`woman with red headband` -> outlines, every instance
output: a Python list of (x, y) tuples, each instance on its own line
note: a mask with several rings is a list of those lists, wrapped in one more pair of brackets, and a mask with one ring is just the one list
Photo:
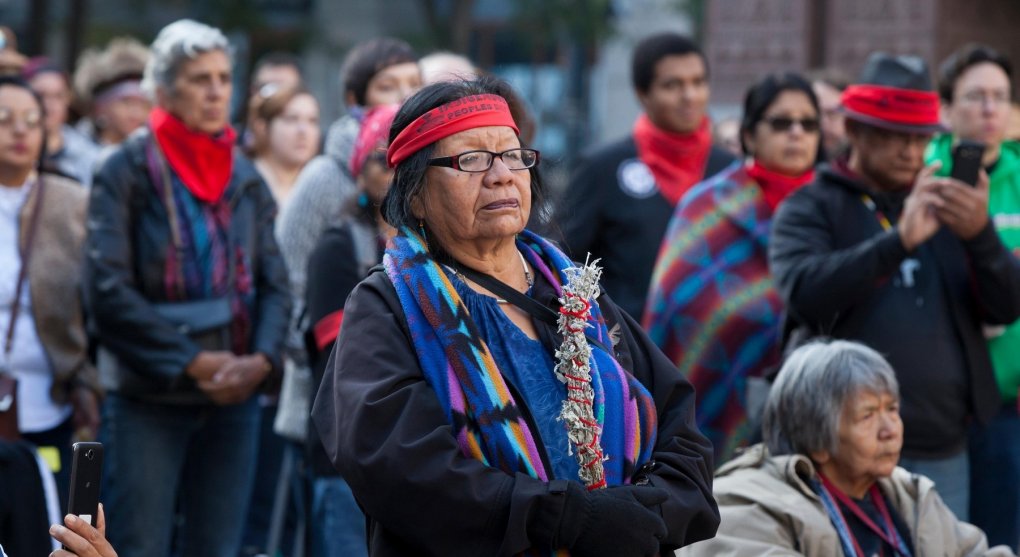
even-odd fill
[(639, 556), (662, 554), (713, 535), (720, 519), (711, 492), (712, 448), (694, 426), (693, 390), (635, 323), (598, 289), (595, 265), (575, 265), (551, 242), (525, 229), (531, 208), (541, 195), (538, 152), (522, 145), (506, 99), (515, 99), (508, 85), (498, 80), (431, 84), (407, 101), (395, 117), (386, 161), (396, 172), (382, 215), (399, 232), (388, 244), (382, 265), (355, 289), (348, 300), (332, 364), (327, 368), (312, 414), (329, 457), (348, 482), (368, 517), (370, 554)]

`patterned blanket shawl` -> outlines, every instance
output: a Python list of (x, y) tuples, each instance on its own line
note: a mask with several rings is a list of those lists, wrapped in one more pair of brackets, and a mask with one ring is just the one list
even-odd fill
[[(453, 428), (463, 454), (510, 474), (520, 472), (544, 481), (553, 479), (540, 453), (538, 428), (530, 426), (520, 406), (525, 401), (515, 400), (469, 313), (451, 283), (443, 266), (436, 262), (423, 239), (416, 231), (404, 227), (389, 244), (384, 257), (385, 269), (398, 294), (426, 380), (435, 391)], [(608, 353), (594, 345), (591, 361), (592, 386), (595, 394), (594, 413), (602, 429), (601, 444), (605, 457), (605, 474), (608, 485), (626, 484), (641, 465), (650, 459), (656, 436), (656, 410), (650, 393)], [(561, 251), (537, 235), (524, 230), (518, 239), (517, 246), (536, 269), (560, 292), (566, 279), (562, 270), (574, 265)], [(606, 346), (613, 346), (599, 306), (593, 303), (590, 320), (589, 336)], [(534, 373), (553, 373), (552, 368)]]

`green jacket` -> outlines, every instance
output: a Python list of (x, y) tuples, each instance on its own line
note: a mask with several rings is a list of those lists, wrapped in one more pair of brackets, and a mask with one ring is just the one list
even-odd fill
[[(989, 212), (1002, 241), (1015, 255), (1020, 256), (1020, 143), (1013, 141), (1002, 142), (1000, 157), (990, 176)], [(986, 336), (997, 382), (1004, 402), (1016, 400), (1020, 389), (1020, 320), (1005, 328), (986, 328)], [(942, 161), (942, 167), (937, 174), (944, 176), (952, 171), (951, 153), (953, 138), (949, 133), (935, 138), (928, 147), (926, 154), (926, 162)]]

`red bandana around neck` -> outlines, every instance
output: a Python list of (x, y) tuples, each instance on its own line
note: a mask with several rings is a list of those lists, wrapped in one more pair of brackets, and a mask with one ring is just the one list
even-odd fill
[(633, 131), (639, 159), (651, 170), (660, 192), (674, 207), (686, 191), (702, 180), (711, 147), (711, 138), (709, 120), (706, 116), (697, 130), (687, 134), (679, 134), (666, 131), (655, 126), (644, 112), (636, 121)]
[(801, 187), (811, 182), (815, 176), (815, 172), (812, 168), (798, 176), (791, 176), (765, 168), (756, 160), (755, 160), (746, 166), (747, 173), (758, 184), (762, 191), (764, 199), (774, 213), (779, 204), (788, 196)]
[(195, 197), (206, 203), (214, 203), (221, 198), (229, 182), (233, 164), (233, 149), (237, 133), (229, 126), (216, 136), (190, 130), (178, 118), (161, 108), (157, 107), (150, 112), (149, 123), (154, 135), (171, 169)]

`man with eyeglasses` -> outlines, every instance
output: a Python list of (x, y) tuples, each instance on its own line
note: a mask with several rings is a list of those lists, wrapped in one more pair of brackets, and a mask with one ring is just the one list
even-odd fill
[(1020, 267), (997, 235), (988, 215), (988, 178), (982, 174), (974, 187), (952, 178), (935, 176), (938, 165), (924, 166), (924, 151), (933, 134), (942, 130), (938, 94), (933, 90), (926, 63), (918, 57), (875, 53), (868, 59), (858, 83), (847, 88), (842, 95), (849, 145), (849, 154), (820, 169), (816, 180), (787, 199), (774, 218), (770, 246), (770, 267), (787, 308), (785, 335), (788, 346), (817, 335), (863, 342), (887, 356), (900, 382), (905, 436), (900, 466), (933, 479), (944, 501), (961, 520), (967, 520), (970, 488), (970, 464), (967, 451), (968, 425), (975, 420), (985, 423), (998, 411), (999, 398), (981, 324), (1009, 324), (1020, 315)]
[[(941, 162), (940, 176), (951, 173), (953, 147), (961, 140), (977, 141), (985, 146), (982, 165), (990, 180), (988, 209), (1001, 241), (1015, 254), (1020, 253), (1020, 142), (1005, 140), (1010, 116), (1012, 65), (1004, 55), (987, 45), (971, 44), (963, 47), (951, 54), (940, 67), (939, 93), (944, 106), (944, 114), (952, 132), (937, 136), (928, 148), (927, 160)], [(971, 521), (986, 531), (991, 544), (1007, 544), (1016, 552), (1020, 538), (1020, 419), (1017, 402), (1020, 385), (1020, 323), (1004, 327), (988, 327), (985, 331), (1000, 398), (993, 402), (995, 416), (987, 426), (974, 425), (970, 430), (969, 449), (972, 468), (970, 514)]]
[(712, 143), (707, 108), (710, 93), (708, 64), (703, 52), (692, 40), (674, 33), (661, 33), (644, 38), (634, 49), (631, 70), (632, 84), (644, 111), (635, 122), (633, 134), (601, 147), (586, 155), (574, 172), (564, 197), (558, 204), (553, 227), (561, 227), (565, 247), (573, 259), (583, 261), (588, 253), (601, 260), (603, 285), (625, 311), (640, 322), (642, 317), (656, 256), (675, 206), (686, 191), (706, 177), (717, 173), (733, 161), (733, 155)]

